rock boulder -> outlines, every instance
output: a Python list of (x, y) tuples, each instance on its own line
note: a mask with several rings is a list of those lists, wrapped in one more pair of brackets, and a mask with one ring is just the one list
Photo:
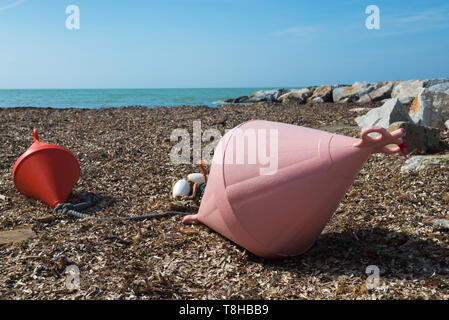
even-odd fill
[(318, 97), (315, 97), (310, 100), (308, 100), (312, 103), (323, 103), (325, 102), (322, 97), (316, 96)]
[(422, 170), (427, 169), (432, 169), (444, 167), (449, 167), (449, 155), (447, 154), (445, 155), (436, 155), (416, 156), (410, 157), (401, 168), (401, 172), (414, 171)]
[(436, 92), (440, 92), (444, 93), (449, 94), (449, 79), (447, 82), (439, 83), (428, 87), (428, 90), (431, 91)]
[(426, 80), (418, 79), (412, 79), (414, 80), (401, 81), (397, 82), (392, 91), (391, 96), (393, 98), (412, 98), (416, 96), (419, 92), (421, 88), (423, 88)]
[(248, 100), (248, 102), (250, 102), (271, 101), (272, 102), (277, 101), (277, 98), (284, 94), (288, 92), (289, 91), (284, 89), (280, 88), (282, 89), (264, 90), (258, 91), (252, 94)]
[(393, 122), (403, 121), (407, 122), (411, 121), (406, 109), (404, 107), (399, 101), (398, 99), (391, 99), (386, 102), (380, 107), (372, 109), (364, 115), (357, 117), (355, 120), (359, 126), (362, 130), (372, 126), (380, 126), (384, 128), (388, 128)]
[[(311, 101), (315, 102), (319, 101), (320, 102), (331, 102), (333, 101), (332, 94), (333, 90), (333, 86), (331, 85), (324, 85), (326, 86), (321, 86), (315, 89), (310, 99)], [(321, 101), (317, 98), (321, 98), (322, 101)]]
[(387, 130), (391, 132), (401, 128), (406, 131), (406, 135), (403, 139), (407, 147), (405, 150), (406, 154), (416, 150), (420, 152), (428, 152), (437, 151), (439, 147), (440, 135), (440, 130), (435, 128), (420, 126), (412, 122), (395, 122), (390, 125)]
[(360, 103), (367, 103), (373, 101), (381, 101), (385, 99), (391, 98), (391, 94), (394, 86), (394, 82), (390, 81), (392, 82), (388, 82), (379, 88), (372, 91), (361, 96), (358, 101)]
[(443, 91), (433, 91), (428, 88), (422, 88), (415, 98), (410, 109), (409, 114), (413, 122), (420, 125), (438, 128), (442, 128), (445, 121), (449, 119), (449, 95)]
[(349, 86), (334, 88), (332, 93), (334, 102), (350, 102), (357, 101), (361, 97), (381, 87), (382, 83), (362, 82), (356, 82), (351, 86)]
[[(416, 96), (420, 92), (422, 88), (427, 88), (434, 87), (438, 88), (442, 86), (446, 83), (446, 86), (449, 82), (449, 78), (442, 78), (440, 79), (416, 79), (405, 81), (398, 81), (394, 87), (391, 96), (393, 98), (405, 98), (407, 97), (411, 99)], [(431, 90), (434, 91), (436, 90)]]
[(303, 104), (307, 102), (308, 97), (310, 97), (312, 93), (312, 90), (308, 88), (305, 88), (301, 89), (294, 89), (278, 97), (277, 100), (285, 104), (295, 103), (298, 104)]

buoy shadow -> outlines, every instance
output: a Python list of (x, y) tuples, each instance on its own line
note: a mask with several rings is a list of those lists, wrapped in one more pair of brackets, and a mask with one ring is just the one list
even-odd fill
[[(307, 274), (319, 275), (325, 273), (335, 276), (345, 275), (366, 278), (372, 273), (367, 271), (367, 267), (373, 265), (379, 268), (381, 278), (408, 280), (425, 280), (433, 278), (448, 279), (449, 275), (448, 263), (449, 249), (440, 246), (432, 239), (423, 239), (400, 232), (391, 231), (380, 228), (364, 228), (366, 229), (338, 233), (332, 232), (322, 234), (312, 248), (301, 256), (275, 260), (261, 259), (264, 267), (274, 270), (281, 270), (295, 272), (302, 275)], [(250, 256), (251, 260), (261, 260), (255, 256)]]

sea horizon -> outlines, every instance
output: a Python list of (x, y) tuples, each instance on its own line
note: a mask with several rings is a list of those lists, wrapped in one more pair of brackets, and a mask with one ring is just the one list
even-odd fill
[[(267, 90), (281, 87), (224, 87), (222, 88), (114, 88), (96, 89), (92, 88), (80, 89), (73, 88), (67, 89), (0, 89), (0, 108), (26, 107), (57, 108), (84, 108), (93, 109), (113, 107), (133, 106), (137, 105), (149, 107), (166, 106), (197, 105), (217, 106), (222, 104), (226, 104), (225, 100), (242, 96), (247, 96), (259, 90)], [(282, 87), (288, 89), (293, 87)]]

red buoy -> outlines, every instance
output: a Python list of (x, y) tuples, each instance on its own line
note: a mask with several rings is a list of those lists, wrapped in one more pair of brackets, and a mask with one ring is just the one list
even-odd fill
[(35, 128), (33, 131), (33, 139), (34, 143), (29, 147), (25, 153), (21, 155), (14, 165), (12, 174), (14, 183), (18, 191), (24, 195), (41, 201), (47, 204), (53, 208), (60, 204), (65, 203), (80, 175), (80, 168), (79, 163), (75, 156), (67, 149), (61, 146), (44, 143), (39, 141), (38, 133)]

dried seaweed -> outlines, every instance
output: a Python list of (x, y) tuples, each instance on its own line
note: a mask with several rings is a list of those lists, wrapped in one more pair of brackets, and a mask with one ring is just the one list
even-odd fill
[[(163, 212), (175, 207), (190, 212), (197, 210), (197, 204), (184, 205), (170, 201), (169, 193), (172, 181), (198, 169), (193, 165), (173, 165), (170, 161), (170, 132), (176, 128), (185, 128), (192, 134), (193, 121), (201, 120), (203, 129), (216, 128), (222, 132), (245, 121), (256, 118), (326, 129), (345, 135), (358, 136), (359, 132), (354, 121), (356, 104), (283, 105), (274, 103), (259, 103), (248, 106), (233, 105), (211, 108), (205, 106), (168, 108), (132, 107), (94, 110), (17, 108), (0, 110), (0, 232), (32, 225), (35, 236), (22, 242), (0, 245), (0, 297), (8, 299), (422, 299), (449, 299), (449, 257), (448, 232), (432, 224), (433, 219), (448, 219), (448, 168), (401, 174), (399, 170), (405, 159), (400, 155), (371, 157), (355, 180), (330, 222), (312, 249), (302, 256), (278, 260), (267, 260), (255, 256), (202, 225), (184, 226), (180, 217), (174, 216), (148, 221), (97, 222), (89, 220), (79, 220), (61, 215), (53, 216), (50, 207), (19, 194), (14, 187), (11, 177), (11, 169), (18, 156), (30, 146), (33, 127), (38, 127), (42, 141), (64, 145), (78, 157), (82, 170), (81, 176), (69, 200), (75, 202), (82, 200), (88, 192), (94, 192), (96, 203), (88, 212), (97, 216), (134, 215)], [(380, 286), (371, 290), (366, 284), (368, 265), (377, 265), (380, 270)], [(68, 289), (66, 267), (76, 265), (80, 272), (80, 289)], [(442, 131), (441, 153), (448, 153), (449, 133)], [(367, 105), (370, 109), (380, 104)]]

